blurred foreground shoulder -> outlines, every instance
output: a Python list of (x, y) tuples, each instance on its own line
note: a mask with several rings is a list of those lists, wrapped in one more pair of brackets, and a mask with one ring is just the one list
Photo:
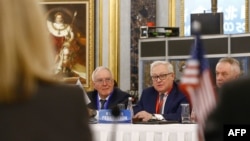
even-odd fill
[[(83, 90), (79, 87), (75, 85), (56, 84), (46, 83), (40, 83), (35, 91), (32, 98), (25, 102), (8, 105), (0, 105), (0, 140), (9, 141), (35, 141), (40, 140), (53, 141), (58, 140), (63, 141), (67, 141), (71, 140), (76, 141), (81, 141), (83, 140), (88, 141), (92, 141), (91, 131), (88, 123), (89, 119), (86, 104), (84, 99)], [(22, 129), (25, 127), (25, 130)]]

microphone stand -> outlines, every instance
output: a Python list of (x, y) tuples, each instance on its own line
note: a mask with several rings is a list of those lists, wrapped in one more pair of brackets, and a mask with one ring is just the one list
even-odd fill
[(114, 123), (112, 127), (111, 134), (112, 134), (111, 139), (111, 141), (116, 141), (116, 131), (118, 120), (119, 117), (121, 112), (118, 106), (114, 106), (116, 107), (112, 108), (111, 113), (114, 118)]

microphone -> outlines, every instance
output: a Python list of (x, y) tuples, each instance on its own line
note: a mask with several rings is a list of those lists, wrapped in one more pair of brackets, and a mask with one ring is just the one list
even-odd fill
[(121, 112), (118, 106), (117, 105), (112, 108), (111, 113), (114, 118), (118, 118), (119, 117)]

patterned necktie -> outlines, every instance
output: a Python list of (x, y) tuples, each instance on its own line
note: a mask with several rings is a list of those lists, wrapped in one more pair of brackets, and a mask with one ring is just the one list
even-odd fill
[(160, 94), (159, 106), (159, 110), (156, 112), (159, 114), (161, 114), (163, 102), (164, 94)]
[(104, 109), (104, 105), (106, 101), (107, 100), (102, 100), (101, 98), (100, 103), (101, 101), (101, 109)]

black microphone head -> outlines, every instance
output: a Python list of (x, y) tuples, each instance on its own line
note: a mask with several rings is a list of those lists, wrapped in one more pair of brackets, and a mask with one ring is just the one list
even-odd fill
[(114, 106), (111, 111), (111, 113), (113, 117), (118, 118), (120, 116), (120, 112), (121, 112), (118, 106)]

